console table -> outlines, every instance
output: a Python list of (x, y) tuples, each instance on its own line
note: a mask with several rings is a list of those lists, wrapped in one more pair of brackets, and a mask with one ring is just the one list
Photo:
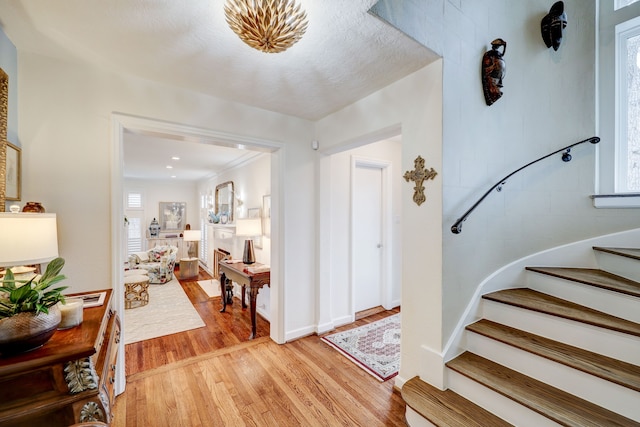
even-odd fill
[(245, 293), (246, 287), (249, 287), (249, 301), (252, 329), (249, 339), (255, 338), (256, 334), (256, 302), (259, 291), (265, 284), (270, 286), (270, 270), (254, 273), (250, 272), (249, 268), (259, 268), (264, 266), (258, 263), (250, 264), (246, 264), (232, 260), (223, 260), (218, 263), (220, 270), (220, 283), (222, 308), (219, 312), (225, 312), (227, 304), (232, 304), (232, 282), (234, 281), (242, 286), (242, 308), (246, 308), (245, 299)]
[(100, 306), (83, 309), (83, 323), (71, 329), (57, 331), (47, 343), (38, 349), (9, 357), (0, 357), (0, 425), (4, 427), (21, 427), (31, 426), (66, 427), (76, 423), (95, 421), (111, 423), (117, 358), (120, 335), (120, 322), (115, 312), (110, 309), (111, 290), (106, 290), (105, 302)]

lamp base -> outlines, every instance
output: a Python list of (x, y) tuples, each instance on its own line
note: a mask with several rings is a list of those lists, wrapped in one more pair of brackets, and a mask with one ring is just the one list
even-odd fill
[(251, 264), (255, 263), (255, 256), (253, 242), (251, 239), (246, 239), (245, 242), (244, 250), (243, 255), (243, 263), (246, 264)]

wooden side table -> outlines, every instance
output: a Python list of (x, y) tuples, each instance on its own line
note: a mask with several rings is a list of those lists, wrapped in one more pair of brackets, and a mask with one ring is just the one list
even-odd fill
[(242, 286), (242, 307), (245, 308), (245, 293), (246, 287), (249, 287), (249, 303), (252, 326), (252, 330), (249, 339), (253, 339), (256, 334), (257, 325), (256, 312), (256, 304), (258, 292), (265, 284), (270, 286), (270, 270), (262, 271), (258, 273), (251, 273), (249, 268), (255, 268), (264, 267), (264, 265), (258, 263), (250, 264), (245, 264), (241, 262), (230, 262), (231, 260), (219, 261), (219, 265), (221, 274), (220, 278), (221, 298), (222, 308), (219, 312), (225, 312), (227, 304), (232, 304), (232, 300), (227, 300), (227, 294), (228, 287), (231, 288), (234, 281)]
[(124, 301), (125, 309), (129, 309), (143, 306), (148, 304), (149, 300), (149, 295), (148, 291), (149, 283), (149, 277), (146, 275), (133, 275), (124, 277), (125, 295), (125, 299)]
[(180, 266), (179, 270), (181, 279), (192, 278), (198, 276), (198, 264), (199, 260), (196, 256), (192, 258), (182, 258), (179, 262)]

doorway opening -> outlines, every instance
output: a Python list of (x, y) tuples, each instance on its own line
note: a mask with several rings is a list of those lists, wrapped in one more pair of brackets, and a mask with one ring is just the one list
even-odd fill
[[(125, 233), (123, 229), (123, 216), (125, 211), (124, 198), (124, 144), (127, 133), (150, 135), (171, 139), (177, 144), (191, 142), (255, 151), (268, 154), (269, 170), (271, 187), (270, 192), (270, 242), (271, 252), (270, 259), (271, 273), (269, 299), (270, 328), (269, 337), (279, 343), (284, 343), (284, 305), (281, 281), (282, 256), (280, 207), (283, 182), (283, 164), (284, 146), (280, 143), (218, 132), (201, 128), (114, 113), (111, 118), (112, 128), (112, 159), (111, 182), (112, 206), (111, 210), (112, 242), (112, 276), (114, 280), (114, 303), (118, 313), (124, 313), (124, 268), (126, 258)], [(124, 363), (122, 371), (118, 372), (119, 384), (125, 385), (124, 370)], [(125, 354), (124, 344), (125, 340), (121, 340), (121, 354)], [(201, 206), (192, 207), (199, 211)], [(192, 225), (201, 226), (197, 223)]]
[(355, 142), (348, 143), (327, 153), (320, 161), (320, 221), (319, 316), (318, 328), (321, 333), (352, 322), (365, 314), (399, 307), (401, 298), (401, 234), (400, 229), (401, 207), (401, 182), (391, 179), (400, 173), (402, 151), (400, 129), (398, 127), (373, 135), (368, 135)]

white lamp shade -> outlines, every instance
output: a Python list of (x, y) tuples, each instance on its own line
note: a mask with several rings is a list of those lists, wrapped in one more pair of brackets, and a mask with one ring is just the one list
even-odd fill
[(44, 263), (50, 261), (58, 256), (57, 226), (55, 214), (23, 213), (0, 213), (0, 267), (9, 267)]
[(244, 219), (236, 219), (236, 236), (260, 236), (262, 233), (262, 222), (261, 218), (248, 218)]
[(185, 230), (183, 234), (183, 240), (186, 241), (200, 241), (201, 239), (201, 231), (199, 230)]

